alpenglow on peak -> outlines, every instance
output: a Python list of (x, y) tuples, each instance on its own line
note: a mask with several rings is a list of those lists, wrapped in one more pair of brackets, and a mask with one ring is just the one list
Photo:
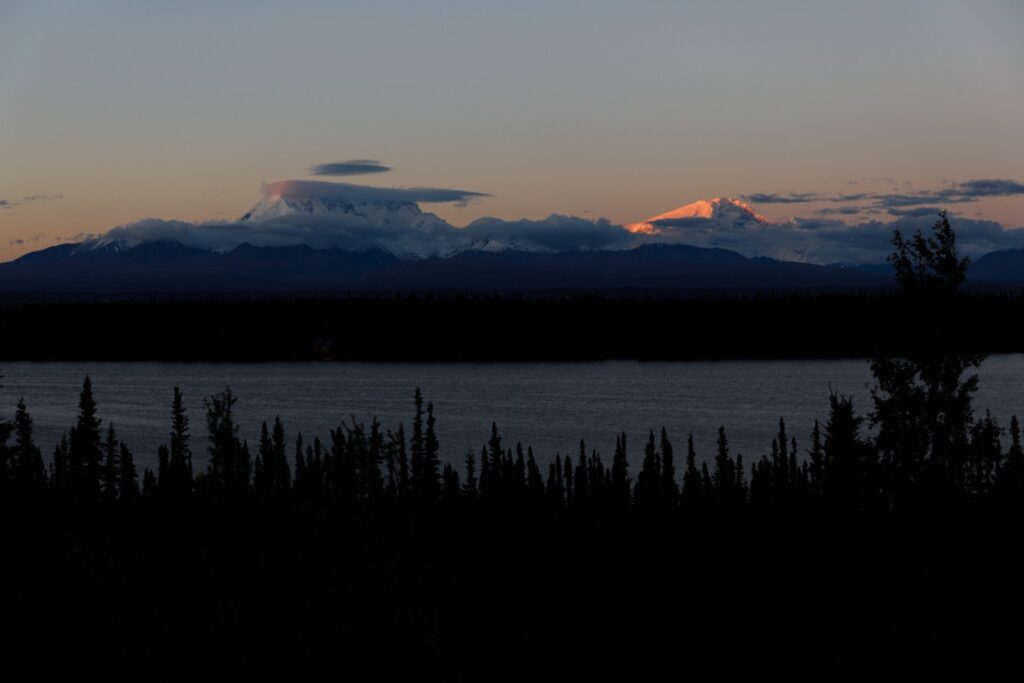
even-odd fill
[(664, 228), (681, 227), (691, 222), (702, 225), (707, 221), (707, 227), (727, 229), (752, 225), (766, 225), (770, 223), (769, 219), (758, 213), (748, 204), (740, 200), (724, 197), (719, 197), (711, 199), (700, 200), (638, 222), (624, 226), (631, 232), (652, 235), (662, 234)]

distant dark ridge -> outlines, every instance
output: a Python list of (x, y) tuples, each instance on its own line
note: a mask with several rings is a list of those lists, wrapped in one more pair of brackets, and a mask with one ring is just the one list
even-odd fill
[[(378, 249), (359, 252), (301, 246), (259, 247), (245, 244), (222, 254), (168, 242), (150, 242), (131, 247), (115, 243), (97, 246), (65, 244), (34, 252), (0, 266), (0, 301), (40, 300), (41, 295), (68, 300), (161, 296), (257, 295), (382, 294), (415, 292), (492, 294), (497, 293), (553, 296), (586, 293), (621, 296), (740, 296), (770, 292), (878, 292), (892, 288), (891, 266), (883, 264), (829, 266), (745, 257), (733, 251), (681, 245), (648, 245), (625, 251), (575, 251), (555, 253), (470, 251), (408, 262)], [(969, 268), (969, 286), (986, 290), (1018, 289), (1024, 286), (1024, 250), (1007, 250), (983, 255)]]
[(15, 261), (0, 265), (0, 293), (32, 293), (89, 292), (95, 294), (156, 293), (170, 294), (263, 292), (267, 293), (435, 291), (460, 292), (555, 292), (607, 291), (704, 293), (803, 290), (822, 291), (879, 289), (892, 285), (890, 276), (854, 269), (744, 257), (733, 251), (678, 245), (649, 245), (626, 251), (575, 251), (555, 253), (508, 251), (495, 253), (471, 251), (440, 258), (405, 261), (379, 249), (361, 252), (303, 247), (256, 247), (246, 244), (221, 254), (167, 242), (153, 242), (131, 247), (115, 244), (98, 246), (62, 245), (26, 255)]
[[(893, 294), (805, 294), (686, 298), (582, 296), (450, 296), (251, 297), (42, 302), (0, 305), (0, 360), (78, 360), (253, 361), (327, 359), (369, 361), (587, 361), (609, 359), (668, 360), (751, 358), (829, 358), (870, 356), (880, 348), (892, 348), (913, 337), (904, 303)], [(1024, 352), (1024, 295), (969, 293), (947, 314), (962, 322), (956, 329), (966, 347), (985, 353)]]

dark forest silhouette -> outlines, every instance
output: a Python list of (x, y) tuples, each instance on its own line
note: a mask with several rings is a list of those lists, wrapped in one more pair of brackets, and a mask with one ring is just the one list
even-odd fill
[(132, 452), (101, 417), (86, 377), (76, 419), (48, 459), (34, 441), (31, 415), (22, 400), (12, 421), (0, 423), (0, 499), (5, 559), (1, 575), (5, 669), (43, 678), (96, 671), (110, 678), (176, 678), (188, 675), (275, 679), (285, 677), (417, 674), (429, 679), (588, 679), (786, 677), (817, 675), (850, 680), (887, 673), (914, 679), (984, 678), (1022, 669), (1016, 649), (1024, 630), (1024, 452), (1017, 418), (1005, 428), (971, 407), (982, 356), (964, 344), (956, 309), (967, 261), (957, 256), (954, 234), (943, 214), (932, 235), (894, 236), (893, 263), (912, 332), (871, 359), (876, 385), (864, 414), (849, 396), (831, 394), (827, 421), (811, 425), (805, 442), (782, 420), (765, 453), (749, 460), (731, 450), (724, 426), (713, 453), (695, 453), (693, 441), (653, 430), (636, 440), (621, 433), (609, 458), (586, 443), (541, 468), (531, 448), (504, 442), (496, 424), (478, 452), (468, 452), (460, 465), (442, 460), (433, 407), (416, 389), (408, 426), (346, 421), (322, 438), (290, 434), (278, 418), (265, 424), (252, 444), (241, 437), (233, 416), (238, 398), (228, 389), (205, 400), (205, 416), (188, 415), (176, 387), (172, 396), (168, 437), (155, 470), (137, 471)]
[[(913, 335), (906, 298), (896, 293), (813, 293), (794, 291), (741, 296), (726, 294), (683, 297), (668, 291), (662, 297), (631, 294), (503, 294), (409, 293), (390, 295), (300, 297), (286, 296), (163, 298), (95, 301), (51, 300), (36, 303), (0, 304), (0, 359), (43, 361), (300, 361), (314, 359), (370, 361), (580, 361), (614, 359), (665, 360), (752, 358), (862, 358), (872, 356)], [(1024, 352), (1024, 296), (1020, 291), (964, 291), (951, 304), (950, 314), (962, 323), (949, 331), (960, 345), (985, 354)]]

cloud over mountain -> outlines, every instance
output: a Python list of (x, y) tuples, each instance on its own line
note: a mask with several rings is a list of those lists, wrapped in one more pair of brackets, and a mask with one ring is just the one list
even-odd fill
[(375, 160), (361, 159), (352, 160), (322, 164), (314, 166), (310, 169), (311, 175), (341, 176), (362, 175), (380, 173), (390, 171), (391, 167), (386, 166)]
[(635, 242), (635, 236), (621, 226), (616, 225), (603, 218), (594, 221), (578, 217), (552, 214), (543, 220), (519, 220), (511, 221), (490, 217), (478, 219), (459, 231), (474, 240), (492, 240), (507, 244), (552, 251), (588, 250), (626, 248)]
[[(794, 260), (815, 263), (883, 263), (892, 249), (890, 240), (895, 229), (910, 234), (919, 229), (927, 233), (936, 220), (936, 212), (914, 212), (891, 221), (872, 221), (850, 224), (835, 219), (796, 218), (790, 221), (730, 229), (718, 229), (699, 219), (690, 219), (684, 224), (677, 224), (672, 232), (651, 239), (734, 250), (747, 256), (766, 256), (783, 260)], [(996, 222), (951, 216), (951, 223), (956, 231), (959, 248), (963, 254), (975, 257), (996, 250), (1024, 247), (1024, 229), (1008, 230)]]
[(353, 203), (441, 203), (460, 202), (492, 196), (486, 193), (463, 190), (425, 187), (400, 188), (396, 187), (382, 187), (343, 183), (301, 180), (286, 180), (264, 185), (263, 190), (264, 198), (287, 197), (299, 200), (314, 200), (341, 201)]

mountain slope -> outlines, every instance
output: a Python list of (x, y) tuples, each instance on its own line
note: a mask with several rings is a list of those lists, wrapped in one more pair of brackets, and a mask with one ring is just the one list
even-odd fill
[(808, 289), (869, 288), (888, 286), (889, 277), (853, 270), (778, 261), (765, 258), (748, 259), (732, 251), (679, 245), (648, 245), (625, 251), (577, 251), (545, 253), (512, 250), (488, 251), (464, 251), (447, 258), (404, 260), (381, 250), (359, 252), (305, 247), (258, 247), (246, 244), (224, 253), (196, 249), (171, 242), (147, 242), (134, 247), (112, 244), (100, 249), (65, 244), (0, 265), (0, 292), (166, 292), (412, 291), (423, 290), (506, 291), (629, 289), (633, 290), (754, 291), (798, 288)]
[(968, 277), (973, 280), (1006, 284), (1024, 284), (1024, 249), (1010, 249), (991, 252), (975, 260), (968, 268)]

